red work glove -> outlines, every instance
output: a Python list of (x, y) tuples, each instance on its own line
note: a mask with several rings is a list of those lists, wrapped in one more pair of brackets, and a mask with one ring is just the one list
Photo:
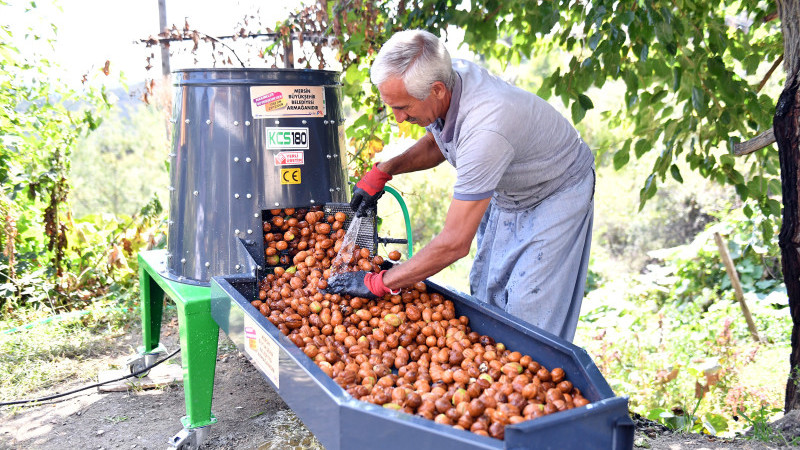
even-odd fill
[(366, 274), (364, 278), (364, 282), (368, 289), (374, 294), (378, 297), (382, 297), (387, 294), (395, 295), (399, 294), (399, 290), (393, 292), (393, 291), (386, 286), (383, 281), (383, 277), (386, 270), (383, 270), (377, 273), (371, 272)]
[(325, 292), (371, 299), (383, 296), (390, 293), (394, 294), (400, 291), (393, 292), (383, 284), (383, 277), (385, 270), (377, 273), (362, 271), (341, 273), (330, 278)]
[(378, 200), (381, 196), (386, 183), (392, 179), (392, 175), (382, 171), (377, 168), (378, 163), (375, 163), (370, 171), (368, 171), (356, 185), (350, 205), (352, 210), (355, 211), (357, 216), (362, 216), (366, 214), (366, 210), (375, 208)]

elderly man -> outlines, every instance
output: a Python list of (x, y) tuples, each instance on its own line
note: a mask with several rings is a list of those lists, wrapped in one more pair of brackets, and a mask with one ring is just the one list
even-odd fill
[(381, 296), (431, 276), (467, 254), (477, 232), (478, 250), (470, 275), (471, 295), (567, 340), (573, 340), (583, 296), (589, 258), (593, 216), (594, 164), (593, 154), (570, 123), (544, 100), (497, 78), (473, 63), (451, 59), (439, 38), (420, 29), (396, 33), (381, 49), (371, 69), (371, 81), (377, 86), (384, 103), (391, 107), (398, 123), (406, 121), (426, 127), (426, 135), (400, 155), (375, 165), (357, 184), (351, 203), (352, 209), (374, 207), (387, 181), (399, 174), (432, 168), (446, 160), (458, 171), (453, 195), (442, 231), (431, 242), (408, 261), (380, 273), (352, 272), (331, 278), (328, 291), (370, 298)]

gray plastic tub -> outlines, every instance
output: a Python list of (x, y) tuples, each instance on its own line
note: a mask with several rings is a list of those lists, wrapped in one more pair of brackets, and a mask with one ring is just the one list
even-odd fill
[[(490, 336), (512, 349), (531, 356), (546, 367), (562, 367), (570, 380), (591, 403), (586, 406), (565, 411), (506, 427), (503, 441), (460, 430), (419, 417), (356, 400), (330, 378), (309, 358), (249, 303), (257, 297), (256, 278), (244, 275), (213, 277), (211, 284), (211, 313), (213, 318), (310, 430), (328, 450), (377, 448), (384, 449), (629, 449), (633, 446), (634, 425), (628, 413), (627, 398), (615, 395), (585, 350), (555, 336), (532, 327), (496, 308), (481, 304), (473, 298), (430, 281), (426, 282), (429, 291), (440, 293), (454, 302), (457, 314), (468, 316), (473, 331)], [(257, 355), (247, 345), (256, 338), (262, 353)]]

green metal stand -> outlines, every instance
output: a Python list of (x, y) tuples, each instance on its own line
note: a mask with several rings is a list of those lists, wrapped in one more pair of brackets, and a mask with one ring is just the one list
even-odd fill
[(180, 420), (186, 429), (208, 426), (216, 422), (216, 418), (211, 414), (211, 409), (219, 331), (219, 327), (210, 315), (210, 287), (192, 285), (165, 279), (167, 254), (164, 250), (140, 252), (138, 256), (141, 297), (141, 310), (144, 347), (142, 353), (150, 353), (159, 347), (164, 295), (173, 300), (178, 310), (179, 329), (185, 401), (187, 415)]

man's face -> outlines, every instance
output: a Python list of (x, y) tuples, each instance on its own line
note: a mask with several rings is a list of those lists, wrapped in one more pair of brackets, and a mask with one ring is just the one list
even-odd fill
[[(442, 83), (435, 83), (426, 99), (420, 100), (408, 94), (403, 81), (398, 78), (391, 78), (378, 86), (382, 101), (392, 109), (398, 124), (407, 121), (424, 127), (434, 122), (437, 118), (445, 116), (449, 102), (449, 94)], [(447, 105), (444, 101), (445, 96), (447, 97)]]

